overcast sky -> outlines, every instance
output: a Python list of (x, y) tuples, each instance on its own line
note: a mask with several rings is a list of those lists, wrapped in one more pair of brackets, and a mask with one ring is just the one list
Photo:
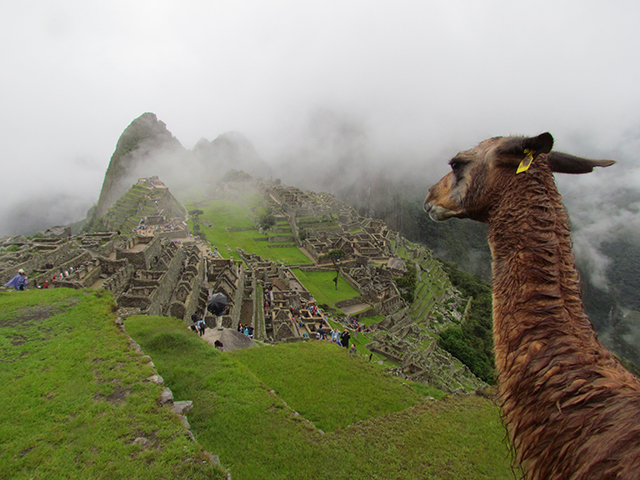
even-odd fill
[(592, 156), (619, 157), (632, 168), (640, 123), (640, 1), (479, 1), (475, 0), (357, 1), (182, 0), (178, 1), (1, 0), (0, 5), (0, 147), (1, 176), (0, 234), (4, 234), (2, 222), (18, 200), (39, 199), (43, 191), (49, 200), (80, 197), (95, 202), (118, 137), (132, 120), (146, 111), (154, 112), (188, 150), (203, 136), (210, 140), (230, 130), (243, 132), (266, 161), (274, 163), (291, 152), (301, 151), (315, 111), (328, 111), (361, 129), (366, 156), (376, 161), (424, 165), (425, 186), (446, 172), (446, 162), (454, 153), (495, 135), (553, 133), (558, 149)]

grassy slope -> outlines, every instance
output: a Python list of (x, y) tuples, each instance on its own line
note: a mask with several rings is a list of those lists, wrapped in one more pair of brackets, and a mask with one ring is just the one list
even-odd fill
[(383, 375), (378, 365), (369, 363), (328, 341), (322, 342), (313, 341), (308, 343), (282, 344), (273, 347), (235, 351), (228, 355), (248, 366), (258, 378), (272, 389), (294, 409), (325, 432), (332, 431), (370, 417), (401, 410), (419, 402), (423, 398), (394, 378)]
[[(313, 342), (263, 347), (239, 352), (219, 353), (189, 331), (178, 320), (159, 317), (131, 317), (126, 322), (127, 330), (153, 358), (156, 365), (177, 398), (193, 400), (195, 405), (188, 418), (202, 447), (219, 455), (224, 465), (230, 467), (234, 480), (251, 479), (391, 479), (512, 479), (508, 451), (503, 442), (504, 432), (495, 406), (487, 400), (473, 396), (457, 398), (448, 397), (438, 402), (429, 401), (358, 357), (353, 357), (328, 342)], [(316, 427), (324, 427), (329, 433), (322, 435), (304, 417), (315, 422)]]
[[(66, 289), (0, 293), (0, 384), (4, 386), (3, 407), (0, 411), (0, 470), (2, 478), (149, 478), (224, 478), (208, 464), (204, 465), (201, 447), (187, 439), (177, 417), (168, 408), (157, 405), (162, 387), (143, 380), (154, 372), (131, 347), (128, 339), (114, 324), (112, 297), (104, 292), (91, 293)], [(148, 449), (132, 443), (139, 436), (152, 441)]]
[(312, 438), (317, 434), (303, 422), (296, 420), (280, 399), (270, 393), (268, 388), (257, 379), (246, 366), (217, 351), (184, 328), (183, 322), (168, 318), (139, 316), (127, 318), (126, 329), (154, 359), (155, 364), (166, 383), (170, 385), (177, 400), (192, 400), (195, 405), (188, 418), (199, 443), (220, 456), (221, 462), (231, 469), (234, 480), (273, 478), (312, 478), (313, 465), (305, 463), (298, 466), (300, 458), (313, 458)]
[[(255, 227), (255, 221), (249, 218), (252, 213), (235, 202), (226, 200), (210, 200), (205, 202), (189, 203), (185, 206), (190, 210), (197, 208), (203, 210), (204, 214), (200, 215), (200, 220), (209, 221), (214, 226), (210, 227), (201, 224), (200, 228), (204, 232), (211, 243), (216, 246), (224, 258), (232, 257), (239, 259), (235, 251), (238, 247), (255, 254), (279, 263), (290, 264), (311, 264), (312, 262), (296, 247), (269, 248), (270, 243), (266, 241), (255, 241), (254, 238), (268, 238), (256, 229), (234, 232), (229, 232), (227, 228), (235, 229)], [(193, 219), (190, 219), (190, 225), (193, 229)], [(232, 252), (228, 252), (227, 248), (231, 248)]]

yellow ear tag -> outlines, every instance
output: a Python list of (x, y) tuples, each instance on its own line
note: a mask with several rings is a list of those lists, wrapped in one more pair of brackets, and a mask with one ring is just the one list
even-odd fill
[(529, 149), (524, 149), (525, 156), (526, 157), (522, 160), (517, 169), (516, 174), (518, 174), (525, 171), (529, 169), (533, 160), (533, 151)]

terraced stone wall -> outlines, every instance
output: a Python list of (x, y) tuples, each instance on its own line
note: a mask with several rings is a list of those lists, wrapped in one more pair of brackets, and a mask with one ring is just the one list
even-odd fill
[(135, 244), (139, 244), (149, 242), (146, 248), (140, 251), (133, 251), (120, 249), (116, 250), (116, 260), (126, 259), (134, 265), (137, 269), (146, 270), (150, 269), (152, 259), (157, 258), (162, 254), (162, 244), (160, 238), (152, 237), (135, 237)]
[(119, 295), (127, 288), (136, 269), (128, 262), (123, 262), (108, 279), (103, 283), (103, 288), (109, 290), (115, 295)]
[(16, 275), (19, 269), (24, 269), (28, 276), (35, 270), (47, 270), (47, 265), (57, 265), (65, 263), (76, 255), (72, 248), (72, 242), (67, 242), (58, 246), (56, 249), (36, 254), (28, 254), (28, 259), (23, 262), (15, 263), (11, 265), (3, 265), (4, 268), (0, 271), (0, 284), (3, 285)]
[(153, 298), (152, 310), (158, 313), (149, 313), (153, 315), (163, 315), (167, 310), (179, 278), (184, 259), (184, 255), (180, 249), (168, 245), (165, 249), (163, 257), (169, 261), (163, 275), (158, 280), (158, 287)]

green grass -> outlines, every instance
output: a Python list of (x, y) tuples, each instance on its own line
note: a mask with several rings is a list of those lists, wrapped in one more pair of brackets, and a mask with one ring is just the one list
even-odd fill
[[(311, 341), (292, 344), (280, 344), (270, 348), (248, 349), (231, 352), (230, 356), (247, 365), (258, 378), (276, 392), (291, 407), (324, 431), (332, 431), (370, 417), (384, 415), (416, 404), (421, 400), (421, 396), (406, 388), (394, 378), (381, 375), (379, 369), (359, 357), (349, 354), (348, 350), (326, 341)], [(337, 416), (329, 412), (341, 412)]]
[[(128, 338), (114, 325), (113, 298), (104, 291), (92, 293), (66, 289), (53, 290), (0, 293), (0, 381), (4, 389), (3, 407), (0, 411), (0, 469), (2, 478), (33, 478), (52, 479), (85, 478), (95, 479), (128, 478), (145, 479), (168, 478), (224, 478), (221, 472), (205, 461), (201, 447), (189, 440), (176, 415), (157, 403), (162, 387), (144, 380), (155, 372), (130, 345)], [(146, 448), (132, 442), (139, 436), (152, 442)]]
[(299, 269), (291, 269), (298, 279), (316, 299), (319, 304), (332, 304), (359, 296), (359, 292), (352, 287), (340, 276), (338, 283), (338, 289), (336, 290), (333, 280), (337, 274), (331, 271), (325, 272), (321, 272), (303, 271)]
[(380, 322), (386, 318), (382, 315), (373, 315), (371, 316), (363, 317), (359, 319), (359, 323), (368, 326), (379, 323)]
[(372, 479), (445, 479), (450, 480), (513, 479), (508, 450), (503, 443), (505, 433), (496, 410), (487, 400), (474, 396), (462, 398), (446, 397), (437, 402), (426, 402), (400, 412), (356, 424), (342, 431), (340, 435), (327, 437), (327, 446), (330, 450), (341, 449), (341, 460), (337, 464), (348, 466), (347, 472), (333, 478)]
[[(264, 258), (283, 264), (312, 264), (311, 260), (296, 247), (269, 248), (269, 242), (263, 241), (255, 241), (254, 238), (267, 238), (267, 235), (261, 234), (255, 227), (255, 222), (249, 218), (251, 212), (233, 201), (221, 200), (212, 200), (197, 203), (197, 207), (205, 212), (199, 219), (211, 222), (213, 226), (208, 227), (201, 223), (200, 227), (212, 245), (217, 246), (219, 251), (224, 258), (234, 257), (237, 261), (240, 257), (235, 252), (238, 247), (246, 251), (257, 254)], [(230, 232), (226, 228), (235, 229), (253, 228), (251, 230)], [(188, 210), (195, 208), (195, 204), (189, 202), (186, 206)], [(190, 219), (190, 226), (193, 231), (193, 219)]]
[[(311, 342), (263, 347), (221, 354), (185, 328), (183, 322), (171, 318), (138, 316), (126, 320), (127, 330), (153, 359), (160, 373), (171, 387), (176, 398), (194, 400), (194, 408), (189, 417), (193, 432), (204, 448), (219, 455), (223, 464), (229, 467), (234, 480), (259, 479), (333, 480), (338, 479), (449, 479), (453, 480), (512, 479), (509, 451), (503, 442), (505, 435), (496, 407), (489, 401), (478, 396), (446, 397), (438, 402), (423, 400), (422, 394), (432, 396), (432, 391), (410, 383), (408, 387), (328, 342)], [(304, 418), (328, 429), (322, 434)]]
[(234, 480), (272, 478), (313, 478), (314, 467), (320, 467), (319, 459), (314, 461), (313, 439), (319, 436), (313, 429), (292, 414), (279, 398), (271, 394), (268, 388), (259, 381), (246, 366), (224, 354), (218, 352), (185, 328), (183, 322), (171, 318), (138, 316), (126, 319), (127, 330), (153, 359), (160, 373), (173, 390), (176, 399), (192, 400), (195, 405), (188, 418), (199, 443), (211, 452), (220, 455), (221, 462), (230, 468)]

